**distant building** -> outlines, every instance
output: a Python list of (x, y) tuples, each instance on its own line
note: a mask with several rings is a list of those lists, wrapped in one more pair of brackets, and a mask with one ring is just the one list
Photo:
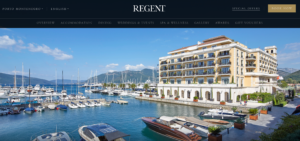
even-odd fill
[[(204, 101), (214, 99), (214, 101), (230, 101), (230, 96), (234, 103), (239, 100), (241, 95), (245, 93), (250, 93), (262, 91), (264, 92), (275, 93), (277, 87), (277, 65), (277, 46), (272, 46), (266, 47), (262, 50), (258, 48), (250, 49), (248, 47), (225, 36), (220, 36), (208, 39), (195, 45), (185, 47), (172, 51), (168, 52), (169, 56), (161, 57), (159, 59), (159, 77), (158, 92), (160, 96), (163, 92), (167, 98), (170, 94), (178, 96), (183, 100), (193, 100), (194, 95), (200, 98), (201, 94)], [(230, 94), (230, 87), (231, 89), (231, 97)]]

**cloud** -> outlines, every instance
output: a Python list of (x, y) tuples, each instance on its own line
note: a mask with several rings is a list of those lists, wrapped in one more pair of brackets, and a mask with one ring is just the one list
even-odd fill
[(190, 38), (186, 37), (182, 39), (187, 40)]
[(10, 29), (6, 28), (0, 28), (2, 30), (12, 31)]
[(32, 43), (29, 43), (28, 46), (23, 46), (24, 42), (21, 40), (16, 41), (15, 39), (8, 38), (10, 37), (6, 35), (3, 36), (0, 36), (0, 48), (4, 49), (8, 49), (20, 52), (21, 50), (26, 49), (31, 52), (40, 52), (49, 55), (53, 56), (55, 59), (56, 60), (64, 60), (73, 59), (73, 56), (71, 55), (66, 54), (58, 48), (52, 49), (49, 47), (43, 44), (44, 45), (36, 45)]
[(154, 69), (156, 68), (152, 66), (147, 66), (147, 67), (142, 64), (138, 64), (134, 66), (132, 65), (127, 64), (126, 66), (125, 64), (125, 69), (128, 70), (141, 70), (145, 68)]
[(115, 72), (115, 70), (108, 70), (108, 72)]
[(289, 43), (291, 44), (286, 44), (284, 49), (298, 50), (300, 49), (300, 43)]
[(113, 68), (118, 66), (118, 64), (110, 63), (112, 64), (106, 65), (106, 68)]

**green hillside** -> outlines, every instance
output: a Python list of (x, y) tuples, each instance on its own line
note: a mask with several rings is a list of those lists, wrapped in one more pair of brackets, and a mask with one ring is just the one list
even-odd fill
[[(14, 83), (14, 75), (7, 74), (3, 73), (0, 73), (0, 85), (13, 85)], [(45, 85), (46, 84), (56, 84), (47, 80), (36, 78), (31, 77), (31, 83), (32, 85), (39, 84)], [(22, 83), (22, 75), (16, 75), (17, 85), (21, 85)], [(28, 85), (29, 81), (27, 76), (24, 76), (24, 84), (27, 85)]]
[[(152, 76), (153, 70), (151, 69), (144, 69), (140, 71), (137, 71), (123, 71), (123, 79), (125, 79), (125, 72), (126, 72), (126, 79), (125, 81), (131, 80), (132, 81), (140, 83), (138, 82), (144, 82), (149, 79), (152, 81)], [(111, 72), (113, 73), (108, 73), (108, 79), (106, 76), (106, 74), (101, 74), (97, 76), (99, 84), (100, 83), (107, 83), (107, 79), (110, 84), (113, 80), (113, 76), (114, 78), (114, 83), (121, 83), (122, 79), (122, 75), (121, 72)], [(154, 74), (156, 79), (157, 79), (158, 74), (156, 70), (154, 70)], [(90, 80), (91, 80), (93, 84), (94, 81), (94, 77), (93, 76)]]
[(300, 70), (298, 71), (297, 71), (286, 76), (284, 78), (286, 81), (288, 78), (292, 78), (291, 79), (299, 81), (300, 79)]
[(292, 73), (290, 73), (282, 70), (278, 70), (279, 77), (280, 76), (284, 77), (290, 74)]

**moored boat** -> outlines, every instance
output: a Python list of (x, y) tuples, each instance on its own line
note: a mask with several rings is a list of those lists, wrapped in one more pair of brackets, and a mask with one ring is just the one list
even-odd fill
[(188, 126), (177, 123), (177, 118), (173, 117), (161, 116), (160, 118), (150, 117), (142, 117), (142, 121), (152, 130), (167, 137), (177, 140), (190, 141), (195, 141), (203, 139), (191, 129)]
[(77, 106), (81, 108), (87, 107), (83, 104), (82, 100), (81, 102), (80, 100), (78, 104), (77, 102)]
[(61, 104), (59, 105), (58, 105), (54, 108), (61, 110), (67, 110), (69, 108), (66, 106)]
[(35, 112), (35, 109), (32, 107), (27, 107), (29, 108), (25, 108), (24, 112), (28, 114), (31, 114)]
[(45, 134), (38, 136), (34, 139), (31, 141), (55, 141), (53, 140), (58, 141), (71, 141), (71, 140), (70, 136), (65, 132), (63, 131), (61, 132), (57, 132)]
[(217, 112), (210, 112), (206, 114), (205, 112), (200, 112), (198, 115), (198, 116), (208, 118), (215, 119), (219, 119), (232, 120), (240, 118), (239, 116), (230, 115), (215, 113)]
[(39, 112), (43, 112), (45, 108), (42, 106), (38, 106), (34, 109)]
[(125, 141), (124, 137), (131, 136), (129, 135), (124, 133), (105, 123), (98, 123), (100, 124), (86, 125), (79, 127), (78, 131), (81, 138), (81, 140), (79, 141)]
[(78, 108), (77, 104), (76, 104), (72, 102), (69, 104), (68, 105), (69, 107), (73, 109), (74, 109)]

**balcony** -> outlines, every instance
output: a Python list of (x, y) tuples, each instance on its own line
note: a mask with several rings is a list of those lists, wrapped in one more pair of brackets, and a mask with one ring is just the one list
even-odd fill
[(209, 59), (209, 58), (213, 58), (214, 60), (215, 56), (216, 55), (214, 55), (206, 57)]
[(206, 76), (214, 76), (215, 74), (215, 72), (204, 72), (203, 74)]
[(169, 69), (165, 68), (167, 69), (160, 69), (160, 71), (167, 71)]
[(213, 64), (209, 64), (208, 63), (207, 68), (215, 67), (217, 65), (214, 63)]
[(167, 65), (169, 64), (167, 62), (163, 62), (159, 64), (162, 65), (160, 66)]
[(231, 71), (223, 72), (224, 71), (220, 71), (219, 70), (218, 75), (230, 75), (231, 73)]
[(226, 58), (232, 56), (229, 54), (218, 54), (218, 58)]
[(231, 62), (224, 63), (220, 62), (218, 66), (221, 67), (226, 66), (230, 66), (231, 64)]
[(180, 74), (171, 74), (173, 75), (169, 75), (169, 77), (182, 77), (184, 75)]
[(192, 67), (185, 67), (186, 70), (193, 69), (196, 67), (194, 66), (190, 66)]
[(182, 63), (184, 61), (180, 60), (175, 61), (177, 62), (171, 62), (168, 64), (175, 64)]
[(246, 60), (256, 60), (256, 56), (246, 56)]
[(246, 64), (246, 67), (249, 68), (256, 68), (256, 64)]
[(196, 59), (183, 59), (182, 62), (184, 63), (191, 62), (192, 62)]
[(168, 77), (168, 75), (161, 75), (162, 78)]
[(206, 64), (202, 64), (204, 65), (195, 65), (194, 68), (202, 68), (206, 67)]

